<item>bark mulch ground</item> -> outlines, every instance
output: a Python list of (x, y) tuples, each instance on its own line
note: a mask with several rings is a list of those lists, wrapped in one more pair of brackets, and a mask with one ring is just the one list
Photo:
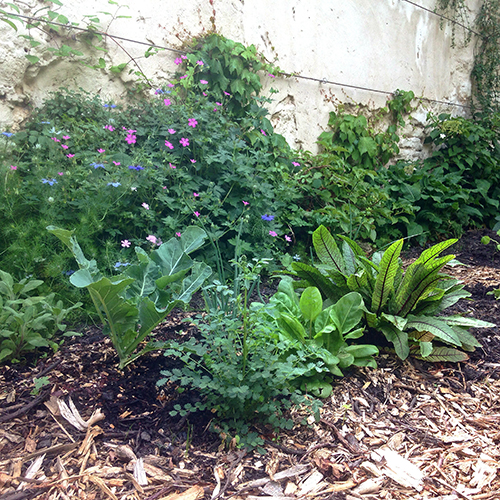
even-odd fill
[[(199, 499), (292, 499), (315, 498), (323, 500), (434, 499), (500, 499), (500, 331), (498, 327), (474, 331), (482, 346), (463, 364), (429, 364), (413, 360), (402, 362), (388, 353), (379, 357), (379, 368), (354, 370), (336, 382), (335, 390), (322, 409), (320, 421), (296, 427), (277, 436), (266, 434), (267, 455), (224, 449), (218, 436), (208, 430), (210, 419), (203, 415), (185, 420), (168, 416), (173, 404), (186, 401), (190, 395), (160, 391), (155, 386), (166, 358), (152, 352), (123, 373), (116, 370), (117, 360), (108, 339), (96, 328), (85, 330), (84, 335), (64, 344), (60, 351), (41, 360), (34, 366), (4, 366), (0, 368), (0, 498), (7, 500), (46, 499), (194, 500)], [(473, 299), (459, 302), (453, 311), (500, 324), (500, 303), (486, 293), (500, 286), (500, 253), (478, 242), (486, 230), (467, 233), (453, 249), (465, 266), (446, 270), (464, 281)], [(161, 328), (158, 335), (178, 338), (192, 334), (192, 326), (182, 321), (187, 313), (177, 312)], [(49, 384), (33, 396), (34, 377), (47, 377)]]

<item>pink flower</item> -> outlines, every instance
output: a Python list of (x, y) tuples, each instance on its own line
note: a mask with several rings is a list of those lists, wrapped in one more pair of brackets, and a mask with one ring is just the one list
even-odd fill
[(133, 134), (138, 131), (136, 130), (129, 129), (128, 131), (127, 129), (127, 133), (129, 134)]
[(222, 106), (222, 103), (218, 102), (214, 103), (218, 106)]
[(225, 91), (224, 90), (224, 94), (227, 96), (231, 96), (231, 94)]
[(213, 111), (216, 112), (219, 110), (216, 108), (214, 108)]
[(64, 144), (63, 144), (60, 146), (64, 149), (68, 149), (68, 146)]
[(167, 84), (167, 86), (171, 88), (175, 87), (175, 85), (171, 83)]
[(129, 144), (135, 144), (136, 142), (136, 136), (134, 135), (127, 135), (125, 141)]
[(67, 154), (66, 156), (69, 158), (72, 158), (76, 155), (74, 154)]
[(164, 104), (167, 106), (171, 105), (171, 103), (170, 99), (166, 98), (168, 99), (164, 99)]
[(180, 232), (176, 232), (175, 234), (177, 237), (181, 237), (181, 233)]
[(182, 77), (181, 75), (179, 79), (183, 79), (187, 78), (187, 75), (183, 75)]
[(168, 130), (169, 134), (175, 134), (176, 132), (177, 131), (171, 128), (169, 129)]
[(174, 61), (174, 62), (176, 65), (180, 65), (182, 63), (182, 59), (180, 58), (176, 58)]
[(202, 92), (203, 96), (205, 96), (205, 98), (208, 94), (204, 92)]
[(296, 167), (300, 166), (300, 163), (296, 162), (292, 162), (292, 165)]
[(147, 210), (151, 209), (150, 208), (148, 204), (146, 203), (142, 203), (142, 204), (141, 206)]
[(291, 242), (292, 240), (290, 236), (286, 235), (284, 237), (287, 242)]
[(66, 140), (70, 139), (70, 136), (66, 136), (68, 135), (61, 137)]
[(277, 233), (274, 231), (269, 231), (269, 235), (273, 237), (277, 237)]
[(114, 131), (115, 129), (114, 127), (110, 125), (106, 125), (105, 127), (104, 125), (104, 128), (110, 131)]
[(200, 83), (206, 85), (204, 84), (208, 84), (208, 81), (204, 80), (200, 80)]
[(11, 165), (10, 168), (10, 170), (14, 171), (17, 170), (18, 167), (13, 165)]
[(162, 189), (165, 190), (168, 188), (165, 186), (163, 186)]
[(197, 218), (198, 217), (200, 216), (200, 213), (197, 211), (195, 211), (194, 214)]
[(192, 118), (189, 118), (188, 121), (188, 126), (192, 126), (194, 129), (198, 123), (196, 119)]
[(190, 146), (189, 145), (189, 140), (186, 138), (180, 138), (182, 139), (178, 142), (184, 147)]
[(56, 142), (61, 142), (60, 139), (55, 138), (57, 137), (52, 137), (51, 139)]
[(187, 60), (187, 56), (185, 55), (181, 55), (181, 59), (185, 60), (186, 58)]
[(199, 197), (200, 196), (199, 193), (194, 192), (193, 195), (195, 197)]
[(121, 246), (125, 248), (131, 247), (130, 246), (131, 244), (129, 240), (126, 239), (121, 241)]
[(165, 142), (165, 146), (170, 149), (173, 149), (174, 147), (170, 142), (166, 140)]
[(249, 205), (249, 202), (245, 201), (242, 201), (242, 202), (245, 206)]
[(203, 61), (199, 60), (197, 62), (198, 65), (203, 66), (204, 65)]
[(59, 177), (60, 176), (63, 176), (65, 174), (62, 172), (58, 172)]
[(153, 245), (157, 243), (157, 238), (153, 235), (148, 235), (148, 237), (146, 237), (146, 240), (152, 243)]
[(169, 164), (170, 168), (175, 169), (176, 169), (176, 166), (175, 166), (170, 163)]
[(196, 160), (194, 159), (190, 159), (190, 162), (194, 164), (195, 162), (196, 164)]
[(116, 166), (118, 166), (122, 163), (114, 161), (113, 161), (113, 164)]
[(267, 75), (272, 78), (276, 78), (274, 77), (276, 76), (270, 73)]
[(266, 132), (262, 129), (261, 128), (261, 133), (265, 136), (267, 136)]
[(104, 153), (105, 151), (105, 149), (99, 148), (97, 151), (100, 153)]

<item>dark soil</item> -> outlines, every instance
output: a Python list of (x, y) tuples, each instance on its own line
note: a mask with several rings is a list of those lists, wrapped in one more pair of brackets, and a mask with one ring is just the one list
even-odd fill
[[(15, 365), (0, 367), (1, 406), (0, 413), (0, 438), (3, 424), (16, 422), (15, 432), (24, 438), (32, 435), (38, 449), (47, 448), (61, 442), (64, 437), (41, 402), (51, 395), (70, 396), (85, 420), (100, 407), (106, 418), (99, 423), (106, 441), (115, 445), (128, 444), (137, 456), (156, 456), (172, 467), (183, 467), (187, 447), (193, 462), (191, 469), (195, 471), (198, 484), (213, 483), (215, 455), (221, 443), (219, 436), (209, 431), (211, 414), (191, 415), (189, 420), (170, 416), (169, 412), (175, 404), (195, 401), (197, 396), (193, 393), (179, 394), (173, 386), (166, 385), (158, 389), (155, 383), (161, 378), (160, 371), (168, 366), (172, 368), (172, 361), (157, 353), (151, 353), (130, 366), (122, 373), (117, 368), (117, 358), (108, 338), (104, 337), (96, 327), (86, 328), (82, 335), (64, 343), (59, 352), (39, 360), (35, 367)], [(461, 300), (454, 308), (453, 312), (468, 315), (500, 325), (500, 302), (487, 293), (500, 285), (500, 254), (493, 245), (485, 246), (479, 242), (484, 234), (495, 236), (490, 230), (469, 231), (452, 249), (458, 260), (467, 265), (466, 289), (472, 294), (470, 300)], [(469, 362), (456, 365), (430, 365), (416, 361), (411, 362), (416, 370), (425, 377), (437, 369), (447, 374), (446, 379), (460, 385), (451, 389), (466, 392), (471, 382), (486, 376), (500, 378), (500, 329), (496, 326), (473, 331), (483, 347), (470, 354)], [(176, 310), (156, 332), (158, 340), (186, 338), (197, 333), (195, 327), (188, 321), (189, 313)], [(26, 411), (22, 410), (36, 398), (30, 394), (34, 387), (33, 377), (48, 376), (50, 385), (42, 389), (39, 403)], [(16, 442), (3, 439), (0, 443), (0, 457), (7, 458), (17, 456), (20, 451)], [(306, 427), (294, 435), (294, 443), (307, 446), (310, 430)], [(380, 358), (380, 365), (395, 366), (403, 366), (390, 355)], [(372, 398), (383, 398), (385, 388), (370, 386)], [(111, 453), (108, 459), (109, 464), (119, 464), (118, 458)], [(416, 257), (421, 250), (408, 252), (406, 258)], [(78, 438), (79, 434), (72, 431), (73, 437)], [(268, 294), (274, 287), (269, 284)]]

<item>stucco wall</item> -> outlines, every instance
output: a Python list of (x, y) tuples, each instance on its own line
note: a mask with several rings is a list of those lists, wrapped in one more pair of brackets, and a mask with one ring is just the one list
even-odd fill
[[(316, 138), (327, 127), (328, 115), (337, 102), (356, 102), (376, 110), (384, 105), (391, 92), (397, 89), (413, 90), (417, 96), (467, 105), (471, 92), (470, 73), (472, 67), (473, 43), (465, 48), (451, 48), (451, 28), (445, 25), (441, 30), (438, 17), (402, 0), (186, 0), (129, 0), (129, 7), (118, 8), (104, 0), (63, 0), (63, 7), (51, 7), (84, 27), (84, 14), (96, 14), (101, 21), (100, 27), (111, 34), (167, 47), (182, 48), (182, 42), (214, 28), (224, 36), (247, 45), (253, 44), (271, 61), (276, 60), (283, 71), (345, 84), (333, 85), (297, 78), (265, 78), (265, 84), (279, 90), (271, 109), (273, 123), (292, 145), (314, 151)], [(28, 114), (30, 107), (40, 104), (47, 93), (61, 86), (81, 88), (115, 99), (123, 97), (126, 85), (132, 77), (125, 71), (117, 76), (100, 70), (91, 70), (76, 61), (55, 59), (38, 47), (30, 50), (29, 43), (18, 35), (24, 33), (20, 23), (18, 32), (1, 22), (0, 32), (0, 130), (15, 130)], [(147, 59), (143, 58), (146, 46), (120, 41), (123, 48), (136, 59), (150, 80), (159, 86), (175, 68), (175, 52), (165, 51)], [(418, 154), (422, 125), (428, 110), (465, 114), (467, 109), (424, 102), (413, 114), (413, 118), (404, 131), (402, 145), (410, 156)], [(109, 51), (104, 57), (109, 64), (116, 64), (129, 61), (129, 56), (109, 39), (105, 44)], [(51, 3), (40, 0), (16, 2), (26, 16)], [(43, 56), (40, 63), (32, 66), (25, 57), (27, 52)], [(51, 39), (52, 35), (34, 30), (30, 33), (41, 41)], [(434, 10), (436, 0), (418, 0), (423, 7)], [(344, 85), (364, 87), (388, 92), (379, 93), (351, 88)], [(98, 11), (132, 17), (128, 19), (115, 19)], [(470, 8), (477, 8), (480, 0), (470, 0)], [(10, 10), (6, 3), (0, 0), (0, 8)], [(94, 60), (104, 54), (95, 52)]]

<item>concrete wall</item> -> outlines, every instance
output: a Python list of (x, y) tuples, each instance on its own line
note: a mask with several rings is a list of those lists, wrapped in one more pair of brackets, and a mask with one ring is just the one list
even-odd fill
[[(192, 37), (214, 29), (229, 38), (247, 45), (253, 44), (271, 61), (275, 60), (283, 71), (340, 83), (335, 85), (297, 78), (264, 78), (265, 84), (279, 90), (271, 109), (273, 123), (294, 147), (316, 151), (315, 142), (319, 133), (327, 128), (328, 114), (340, 102), (362, 103), (367, 111), (381, 108), (394, 89), (413, 90), (417, 96), (467, 105), (471, 91), (470, 75), (473, 59), (473, 43), (465, 48), (451, 48), (451, 28), (446, 25), (441, 30), (439, 17), (402, 0), (186, 0), (129, 0), (129, 7), (118, 8), (104, 0), (63, 0), (63, 8), (42, 0), (26, 0), (16, 3), (25, 15), (33, 15), (41, 8), (48, 6), (84, 27), (85, 15), (97, 14), (102, 30), (118, 36), (168, 47), (179, 48)], [(124, 97), (126, 85), (133, 77), (125, 71), (117, 76), (101, 70), (92, 70), (70, 59), (55, 59), (41, 49), (45, 44), (33, 49), (20, 35), (26, 31), (18, 22), (18, 33), (4, 23), (0, 23), (0, 130), (15, 130), (29, 114), (30, 107), (39, 105), (48, 92), (62, 86), (85, 89), (113, 99)], [(110, 65), (129, 61), (129, 55), (135, 58), (151, 81), (160, 85), (175, 68), (175, 52), (165, 51), (147, 59), (143, 58), (146, 47), (125, 41), (119, 41), (123, 49), (108, 39), (105, 44), (109, 52), (103, 56)], [(413, 114), (413, 118), (404, 131), (402, 145), (409, 157), (419, 154), (422, 125), (428, 110), (463, 114), (467, 109), (424, 102)], [(31, 30), (33, 36), (54, 46), (61, 40), (49, 31)], [(28, 52), (41, 57), (41, 62), (32, 66), (25, 57)], [(420, 5), (432, 10), (437, 0), (419, 0)], [(351, 88), (347, 84), (383, 91), (379, 93)], [(470, 6), (477, 9), (481, 0), (470, 0)], [(0, 0), (0, 8), (10, 11), (6, 3)], [(94, 61), (104, 53), (94, 52)], [(131, 18), (112, 18), (125, 14)], [(106, 11), (114, 16), (104, 15), (99, 11)]]

